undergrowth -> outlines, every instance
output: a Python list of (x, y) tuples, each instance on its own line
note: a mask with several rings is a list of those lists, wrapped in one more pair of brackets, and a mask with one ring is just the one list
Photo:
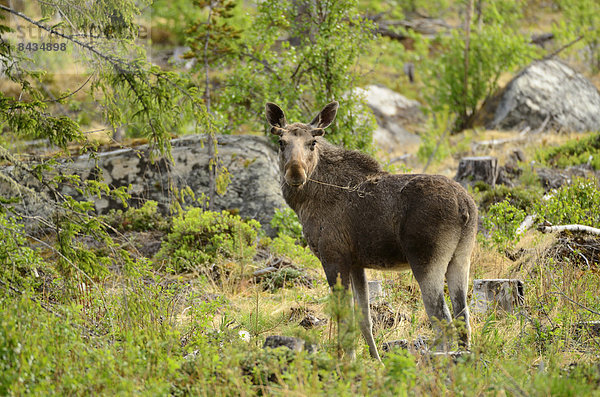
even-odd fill
[(541, 149), (537, 150), (535, 156), (537, 161), (552, 167), (565, 168), (569, 166), (584, 165), (588, 165), (595, 170), (600, 170), (600, 134), (594, 134), (586, 137), (574, 139), (560, 146)]
[[(153, 259), (131, 255), (117, 267), (105, 264), (106, 276), (91, 281), (76, 275), (81, 272), (62, 273), (56, 264), (43, 258), (49, 254), (32, 245), (17, 220), (2, 214), (0, 228), (5, 243), (0, 248), (0, 395), (42, 394), (247, 395), (442, 395), (446, 394), (593, 395), (600, 385), (600, 370), (597, 365), (598, 339), (585, 325), (600, 308), (596, 259), (581, 247), (593, 243), (569, 244), (580, 252), (565, 258), (556, 244), (539, 250), (539, 254), (521, 258), (509, 272), (525, 281), (525, 303), (513, 314), (501, 312), (473, 313), (472, 353), (454, 360), (397, 348), (382, 354), (383, 367), (372, 360), (351, 319), (350, 297), (341, 289), (329, 295), (326, 283), (306, 284), (294, 281), (309, 277), (321, 266), (301, 240), (290, 215), (280, 214), (280, 235), (266, 239), (259, 224), (229, 213), (188, 209), (169, 220), (160, 220), (151, 204), (118, 214), (130, 232), (145, 232), (144, 222), (166, 225), (162, 251)], [(387, 275), (383, 285), (390, 307), (411, 311), (389, 325), (375, 328), (377, 344), (400, 338), (415, 338), (422, 333), (431, 334), (416, 284), (411, 277)], [(554, 193), (554, 200), (562, 202), (559, 210), (580, 218), (597, 215), (597, 191), (593, 181), (581, 180)], [(262, 348), (266, 336), (275, 334), (299, 337), (316, 347), (315, 352)], [(525, 209), (513, 205), (509, 195), (498, 204), (492, 204), (485, 216), (516, 226)], [(330, 325), (304, 329), (290, 311), (293, 307), (329, 320)], [(53, 299), (53, 292), (70, 273), (76, 293)], [(255, 278), (250, 270), (277, 263), (286, 263), (264, 278)], [(514, 244), (513, 229), (493, 230), (499, 244)], [(473, 262), (473, 273), (498, 277), (483, 259)], [(549, 217), (555, 210), (551, 201), (544, 201), (545, 205), (526, 205)], [(197, 269), (214, 265), (221, 270), (222, 283)], [(574, 261), (587, 254), (590, 267)], [(347, 352), (356, 347), (357, 358), (350, 361)]]

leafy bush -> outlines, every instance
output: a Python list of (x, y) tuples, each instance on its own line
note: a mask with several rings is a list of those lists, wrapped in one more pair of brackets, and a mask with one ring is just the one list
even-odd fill
[(556, 147), (539, 149), (535, 154), (536, 160), (553, 167), (565, 168), (569, 166), (588, 164), (595, 170), (600, 169), (600, 135), (599, 133), (584, 138), (571, 140), (563, 145)]
[(169, 227), (168, 219), (158, 212), (158, 203), (152, 200), (148, 200), (139, 208), (130, 207), (125, 211), (120, 210), (112, 211), (106, 216), (106, 218), (109, 224), (118, 230), (125, 231), (137, 231), (160, 230), (167, 230)]
[(523, 210), (512, 205), (507, 197), (504, 201), (491, 205), (483, 220), (484, 227), (491, 233), (491, 239), (492, 243), (498, 250), (502, 252), (510, 245), (517, 244), (522, 235), (517, 233), (518, 228), (525, 218), (527, 214)]
[(273, 293), (282, 288), (291, 288), (300, 285), (308, 287), (313, 287), (314, 285), (312, 280), (305, 275), (306, 273), (304, 270), (293, 267), (282, 267), (276, 271), (268, 274), (263, 277), (261, 281), (264, 286), (265, 290), (268, 290)]
[(255, 220), (244, 220), (237, 215), (233, 215), (225, 211), (220, 212), (206, 211), (199, 208), (192, 208), (174, 218), (172, 230), (168, 235), (157, 255), (157, 259), (168, 261), (173, 267), (175, 271), (183, 271), (192, 270), (197, 266), (217, 262), (224, 258), (240, 261), (247, 261), (254, 257), (256, 250), (256, 241), (261, 225)]
[(6, 213), (0, 210), (0, 241), (3, 241), (0, 245), (0, 281), (7, 282), (17, 287), (28, 287), (35, 279), (34, 275), (37, 274), (38, 270), (46, 267), (40, 253), (28, 246), (24, 231), (22, 225), (17, 223), (18, 219), (8, 217)]
[(593, 73), (600, 71), (600, 4), (595, 1), (569, 0), (557, 0), (555, 4), (563, 11), (564, 18), (553, 27), (557, 37), (564, 42), (571, 42), (577, 39), (578, 37), (582, 39), (582, 45), (586, 47), (582, 52), (581, 45), (574, 45), (571, 51), (583, 55), (588, 63)]
[(596, 227), (600, 224), (600, 191), (598, 188), (598, 182), (594, 179), (576, 178), (571, 184), (563, 186), (555, 191), (552, 192), (548, 199), (539, 201), (536, 206), (536, 212), (542, 219), (555, 225), (562, 224), (578, 224)]
[(483, 212), (487, 212), (492, 205), (508, 200), (511, 205), (520, 209), (528, 213), (532, 213), (539, 198), (544, 193), (540, 186), (535, 186), (527, 188), (517, 186), (512, 188), (505, 185), (497, 185), (493, 188), (482, 182), (475, 185), (476, 190), (475, 194), (479, 197), (478, 201)]
[(496, 89), (500, 75), (528, 62), (534, 51), (529, 44), (530, 39), (528, 35), (520, 33), (518, 28), (521, 11), (519, 2), (512, 0), (482, 3), (480, 22), (473, 18), (471, 28), (468, 56), (468, 69), (466, 69), (465, 54), (465, 31), (454, 29), (450, 35), (438, 38), (440, 52), (427, 63), (428, 76), (423, 80), (428, 88), (430, 100), (434, 110), (438, 111), (446, 106), (457, 116), (455, 129), (460, 130), (465, 128), (475, 113), (480, 103)]
[(276, 208), (274, 215), (270, 223), (271, 227), (277, 230), (279, 236), (288, 236), (294, 239), (298, 242), (302, 242), (306, 245), (306, 242), (303, 237), (302, 231), (302, 227), (296, 214), (291, 208), (286, 207), (282, 209)]
[(292, 237), (285, 235), (280, 235), (280, 236), (267, 242), (269, 249), (273, 252), (277, 254), (286, 256), (299, 266), (311, 268), (318, 268), (320, 264), (319, 260), (314, 255), (309, 248), (298, 244)]
[[(220, 97), (215, 100), (215, 110), (226, 116), (235, 129), (245, 124), (255, 129), (263, 127), (263, 123), (255, 115), (263, 113), (264, 103), (268, 101), (276, 102), (285, 109), (289, 121), (310, 122), (320, 107), (333, 100), (340, 102), (336, 123), (328, 129), (327, 135), (332, 142), (351, 148), (370, 150), (372, 143), (372, 133), (376, 126), (374, 118), (369, 108), (362, 103), (361, 95), (355, 88), (360, 76), (356, 64), (362, 53), (368, 51), (375, 38), (373, 23), (359, 14), (356, 0), (319, 1), (303, 3), (294, 1), (266, 0), (258, 3), (253, 23), (242, 35), (239, 41), (239, 56), (234, 58)], [(280, 39), (288, 36), (289, 41)]]

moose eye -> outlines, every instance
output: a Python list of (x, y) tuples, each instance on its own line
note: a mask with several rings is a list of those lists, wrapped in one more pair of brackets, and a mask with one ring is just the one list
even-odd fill
[(279, 142), (279, 145), (282, 150), (285, 146), (285, 142), (284, 141), (280, 139), (278, 142)]
[(314, 140), (310, 143), (310, 150), (314, 150), (316, 146), (317, 142), (318, 141)]

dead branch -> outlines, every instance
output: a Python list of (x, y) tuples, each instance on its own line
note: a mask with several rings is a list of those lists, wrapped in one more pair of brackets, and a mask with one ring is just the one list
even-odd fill
[(517, 235), (525, 233), (528, 230), (532, 227), (537, 216), (536, 214), (532, 215), (527, 215), (523, 221), (519, 226), (517, 229), (516, 233)]
[(600, 236), (600, 229), (588, 226), (582, 225), (572, 224), (574, 225), (559, 225), (551, 226), (539, 225), (538, 230), (544, 233), (558, 232), (568, 230), (566, 231), (581, 232)]
[(540, 59), (545, 60), (552, 58), (564, 50), (572, 46), (584, 38), (584, 37), (585, 36), (581, 35), (576, 38), (570, 42), (564, 45), (558, 49), (548, 54), (542, 58)]

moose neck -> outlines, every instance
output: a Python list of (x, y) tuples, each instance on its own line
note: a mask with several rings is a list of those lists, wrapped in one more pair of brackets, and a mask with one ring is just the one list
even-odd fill
[(348, 194), (357, 194), (358, 186), (369, 178), (383, 172), (379, 164), (372, 158), (358, 151), (352, 151), (330, 144), (323, 139), (319, 139), (319, 159), (316, 167), (306, 183), (300, 188), (290, 186), (282, 181), (282, 190), (284, 198), (290, 207), (296, 211), (302, 219), (303, 207), (310, 202), (312, 207), (317, 203), (322, 206), (336, 205), (338, 201), (346, 198)]

